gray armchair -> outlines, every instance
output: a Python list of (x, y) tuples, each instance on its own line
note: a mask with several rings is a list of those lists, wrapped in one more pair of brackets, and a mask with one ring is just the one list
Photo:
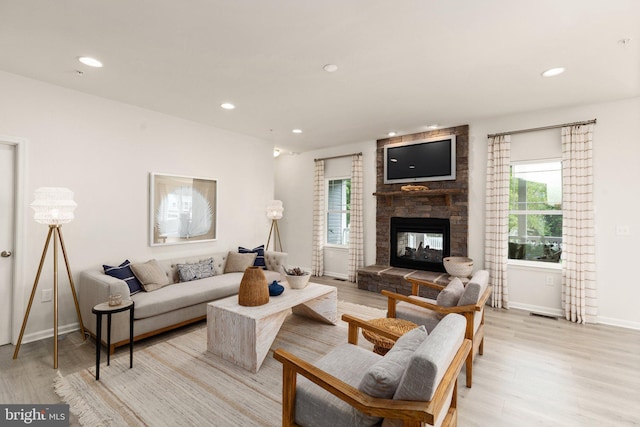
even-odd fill
[[(445, 317), (427, 337), (425, 328), (419, 327), (400, 337), (396, 334), (347, 315), (341, 318), (349, 324), (348, 342), (337, 347), (313, 365), (281, 349), (275, 350), (274, 357), (283, 364), (283, 426), (321, 427), (406, 426), (457, 426), (457, 379), (466, 358), (471, 349), (471, 342), (464, 338), (466, 323), (462, 316), (454, 314)], [(359, 328), (365, 328), (396, 341), (395, 345), (384, 357), (357, 345)]]

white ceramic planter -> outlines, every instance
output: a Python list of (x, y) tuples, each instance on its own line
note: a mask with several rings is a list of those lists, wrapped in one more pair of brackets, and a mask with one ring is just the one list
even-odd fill
[(308, 283), (312, 274), (308, 273), (306, 275), (300, 276), (290, 275), (286, 275), (286, 280), (291, 288), (294, 289), (302, 289), (307, 286)]

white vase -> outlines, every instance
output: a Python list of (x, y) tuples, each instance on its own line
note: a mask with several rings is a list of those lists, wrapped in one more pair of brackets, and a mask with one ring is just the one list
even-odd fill
[(292, 289), (302, 289), (307, 286), (308, 283), (312, 274), (308, 273), (306, 275), (300, 276), (290, 275), (286, 275), (286, 279), (289, 285)]

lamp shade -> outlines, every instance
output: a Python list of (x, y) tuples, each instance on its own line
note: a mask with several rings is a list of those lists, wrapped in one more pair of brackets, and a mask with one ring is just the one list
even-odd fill
[(35, 192), (35, 199), (30, 206), (35, 210), (34, 217), (35, 221), (39, 223), (51, 225), (68, 223), (74, 219), (74, 211), (77, 206), (73, 199), (73, 192), (67, 188), (51, 187), (40, 187)]
[(283, 202), (279, 200), (273, 200), (268, 203), (266, 210), (267, 217), (272, 220), (276, 219), (281, 219), (283, 215)]

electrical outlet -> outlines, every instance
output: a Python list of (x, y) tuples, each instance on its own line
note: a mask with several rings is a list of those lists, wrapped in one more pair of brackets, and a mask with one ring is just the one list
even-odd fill
[(554, 277), (551, 275), (547, 275), (545, 278), (545, 284), (548, 286), (553, 286), (554, 284)]
[(52, 289), (44, 289), (43, 291), (42, 289), (41, 302), (48, 302), (52, 301)]
[(616, 226), (616, 235), (621, 236), (627, 236), (631, 235), (630, 228), (628, 225), (620, 225)]

